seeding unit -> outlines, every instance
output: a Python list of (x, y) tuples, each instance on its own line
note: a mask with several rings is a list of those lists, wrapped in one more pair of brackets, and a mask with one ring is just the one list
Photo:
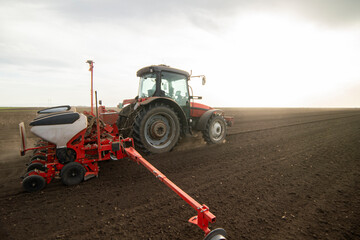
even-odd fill
[(38, 111), (38, 115), (30, 124), (31, 128), (31, 132), (40, 138), (36, 146), (31, 148), (27, 148), (25, 127), (23, 122), (19, 124), (21, 140), (21, 147), (20, 151), (22, 156), (27, 152), (34, 152), (31, 161), (27, 168), (27, 172), (23, 178), (22, 185), (25, 190), (31, 192), (38, 191), (42, 189), (54, 179), (60, 179), (64, 184), (69, 186), (78, 184), (92, 177), (98, 176), (99, 172), (98, 162), (102, 161), (129, 158), (145, 167), (161, 181), (170, 188), (197, 211), (197, 215), (189, 219), (189, 222), (194, 224), (201, 228), (205, 234), (205, 239), (210, 240), (214, 240), (225, 239), (226, 234), (225, 230), (219, 228), (212, 231), (209, 228), (209, 223), (214, 223), (216, 218), (205, 204), (201, 205), (172, 182), (163, 174), (147, 161), (134, 149), (134, 139), (129, 137), (123, 138), (119, 132), (116, 122), (119, 114), (115, 111), (107, 111), (104, 106), (97, 107), (97, 97), (95, 91), (96, 106), (95, 114), (92, 107), (90, 112), (79, 113), (74, 109), (67, 105), (49, 108)]

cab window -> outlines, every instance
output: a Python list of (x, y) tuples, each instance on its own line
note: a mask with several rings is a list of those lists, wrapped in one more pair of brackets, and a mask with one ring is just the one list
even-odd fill
[(140, 79), (139, 94), (139, 98), (144, 98), (153, 96), (155, 92), (156, 88), (156, 74), (154, 73), (149, 73), (151, 74), (146, 74), (141, 77)]
[(187, 82), (187, 78), (185, 75), (163, 71), (161, 75), (161, 90), (164, 95), (173, 99), (181, 106), (185, 106), (186, 105), (189, 98)]

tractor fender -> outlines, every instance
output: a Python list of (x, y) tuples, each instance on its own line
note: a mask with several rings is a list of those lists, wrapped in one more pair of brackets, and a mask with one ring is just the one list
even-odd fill
[(225, 113), (222, 110), (218, 109), (211, 109), (207, 111), (200, 117), (200, 118), (197, 124), (196, 125), (196, 130), (200, 130), (201, 131), (206, 130), (206, 126), (209, 119), (213, 114), (217, 114), (222, 115)]
[(179, 120), (181, 124), (181, 128), (183, 128), (179, 131), (183, 132), (182, 129), (188, 129), (188, 124), (186, 116), (182, 108), (173, 100), (169, 98), (161, 97), (152, 97), (140, 102), (138, 102), (139, 105), (144, 106), (148, 105), (149, 104), (161, 103), (165, 104), (169, 106), (175, 110), (179, 118)]

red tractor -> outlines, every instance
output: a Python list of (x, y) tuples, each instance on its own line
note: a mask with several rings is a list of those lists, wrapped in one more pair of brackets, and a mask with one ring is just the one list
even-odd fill
[(215, 144), (224, 142), (226, 135), (227, 126), (231, 126), (233, 122), (233, 118), (229, 117), (225, 117), (223, 111), (218, 109), (214, 109), (208, 106), (194, 102), (194, 99), (201, 99), (201, 97), (195, 97), (192, 93), (192, 89), (189, 85), (189, 80), (194, 77), (202, 77), (202, 83), (205, 84), (205, 76), (191, 76), (188, 72), (170, 67), (165, 65), (152, 65), (141, 69), (136, 73), (140, 79), (139, 92), (135, 99), (125, 100), (119, 105), (124, 106), (120, 111), (117, 123), (120, 135), (124, 137), (133, 137), (136, 148), (143, 152), (148, 153), (158, 153), (167, 152), (174, 148), (181, 136), (192, 135), (194, 131), (201, 131), (206, 142), (210, 144)]

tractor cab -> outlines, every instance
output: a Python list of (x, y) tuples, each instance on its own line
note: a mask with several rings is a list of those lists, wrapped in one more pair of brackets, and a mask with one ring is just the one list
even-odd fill
[(216, 143), (221, 143), (225, 140), (227, 121), (224, 117), (223, 111), (209, 107), (203, 104), (195, 103), (193, 99), (201, 99), (201, 97), (194, 96), (191, 88), (188, 84), (190, 78), (197, 77), (202, 78), (203, 86), (206, 80), (204, 75), (194, 76), (185, 71), (164, 65), (152, 65), (144, 68), (137, 71), (137, 76), (140, 78), (138, 96), (134, 99), (128, 99), (123, 101), (122, 107), (117, 120), (117, 125), (120, 135), (124, 137), (133, 137), (135, 145), (143, 152), (158, 153), (167, 152), (174, 148), (181, 136), (192, 135), (193, 131), (201, 131), (205, 141), (211, 144)]
[(137, 73), (137, 76), (140, 77), (139, 91), (138, 96), (139, 99), (153, 97), (163, 97), (170, 98), (175, 101), (178, 105), (182, 107), (185, 112), (190, 107), (189, 96), (188, 80), (190, 76), (188, 72), (181, 70), (169, 67), (165, 65), (160, 65), (158, 66), (151, 66), (140, 69)]

